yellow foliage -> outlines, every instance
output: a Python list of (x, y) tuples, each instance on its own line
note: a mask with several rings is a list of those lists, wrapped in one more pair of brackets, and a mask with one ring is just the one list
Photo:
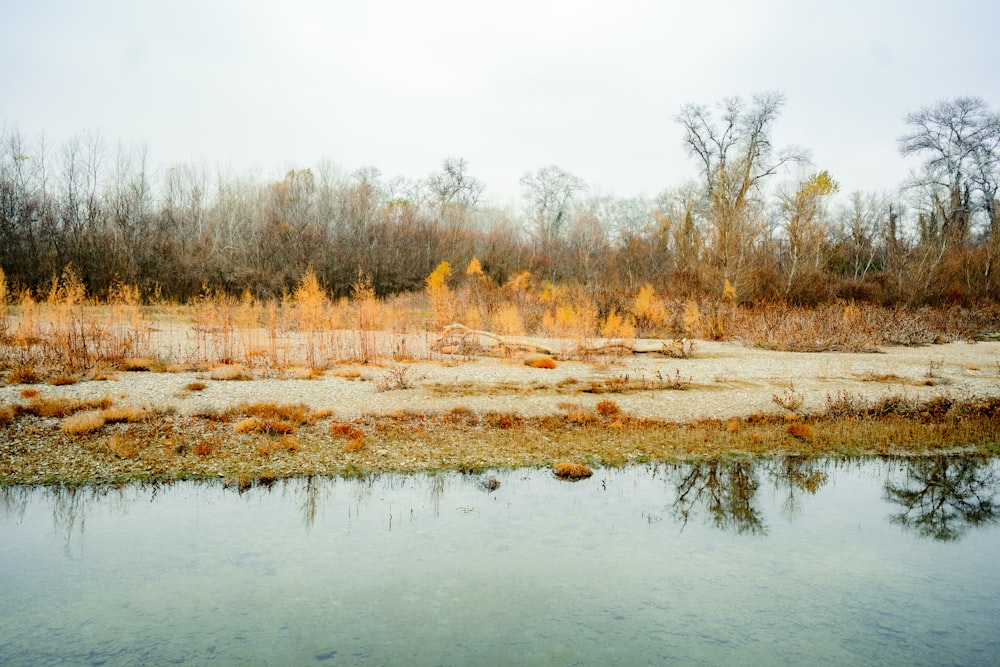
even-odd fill
[(643, 328), (663, 327), (666, 323), (666, 310), (661, 300), (656, 297), (654, 288), (646, 283), (640, 290), (633, 301), (632, 312), (638, 325)]
[(530, 289), (532, 278), (531, 274), (527, 271), (521, 271), (510, 278), (506, 286), (510, 289), (516, 292), (524, 292)]
[(433, 296), (437, 294), (442, 294), (447, 292), (447, 280), (451, 275), (451, 268), (450, 263), (446, 261), (442, 261), (428, 277), (426, 280), (426, 285), (429, 293)]
[(482, 276), (483, 272), (481, 264), (477, 257), (473, 257), (468, 266), (466, 271), (466, 275), (473, 276)]
[(736, 291), (728, 279), (726, 279), (724, 288), (723, 295), (725, 300), (731, 302), (735, 301), (736, 297)]
[(0, 310), (7, 305), (9, 292), (8, 291), (8, 287), (4, 271), (0, 267)]
[(603, 323), (601, 324), (600, 331), (601, 336), (605, 338), (635, 338), (635, 329), (630, 318), (621, 315), (614, 309), (612, 309)]
[(698, 337), (703, 325), (701, 313), (697, 302), (692, 300), (685, 307), (683, 317), (684, 330), (692, 337)]
[(500, 335), (513, 336), (522, 335), (524, 332), (524, 326), (523, 319), (518, 309), (516, 304), (510, 303), (501, 306), (492, 317), (493, 327), (494, 331)]

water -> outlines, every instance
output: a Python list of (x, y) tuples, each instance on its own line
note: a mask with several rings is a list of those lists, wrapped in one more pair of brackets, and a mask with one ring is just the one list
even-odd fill
[[(243, 492), (208, 482), (68, 489), (12, 487), (0, 491), (0, 665), (67, 665), (231, 664), (246, 665), (684, 664), (985, 665), (1000, 662), (1000, 528), (997, 524), (1000, 466), (996, 460), (940, 459), (909, 461), (806, 462), (797, 460), (605, 469), (578, 483), (559, 482), (544, 471), (504, 471), (475, 476), (456, 475), (295, 480)], [(492, 476), (501, 486), (490, 493), (483, 483)]]

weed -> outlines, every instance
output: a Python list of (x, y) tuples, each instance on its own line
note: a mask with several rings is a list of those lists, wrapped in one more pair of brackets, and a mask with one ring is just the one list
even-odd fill
[(75, 377), (69, 376), (58, 376), (48, 379), (47, 383), (52, 386), (67, 386), (77, 384), (79, 380)]
[(33, 388), (25, 388), (20, 390), (19, 394), (24, 398), (29, 399), (36, 397), (39, 393), (37, 389)]
[(789, 386), (780, 394), (772, 394), (772, 401), (777, 405), (792, 413), (798, 413), (804, 401), (804, 396), (802, 392), (795, 389), (794, 383), (789, 383)]
[(206, 389), (208, 385), (204, 382), (199, 381), (195, 381), (187, 384), (183, 386), (183, 391), (193, 392), (197, 392)]
[(403, 364), (398, 364), (390, 367), (387, 372), (375, 379), (375, 389), (379, 392), (384, 392), (396, 390), (406, 390), (415, 388), (417, 382), (421, 381), (424, 378), (412, 372), (412, 368)]

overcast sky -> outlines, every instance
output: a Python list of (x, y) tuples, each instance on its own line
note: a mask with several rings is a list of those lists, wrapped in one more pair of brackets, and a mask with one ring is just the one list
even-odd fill
[(329, 160), (346, 172), (375, 165), (385, 177), (423, 178), (439, 169), (445, 156), (466, 158), (470, 173), (487, 183), (486, 197), (504, 205), (518, 195), (521, 175), (552, 163), (584, 179), (594, 191), (624, 197), (654, 194), (694, 177), (696, 167), (684, 153), (675, 116), (683, 103), (713, 104), (725, 97), (780, 90), (787, 102), (776, 127), (776, 144), (807, 147), (817, 168), (829, 170), (845, 190), (894, 190), (914, 164), (898, 157), (896, 138), (904, 132), (903, 114), (942, 99), (971, 94), (1000, 109), (1000, 1), (688, 1), (684, 2), (504, 0), (500, 2), (395, 0), (336, 1), (154, 0), (0, 0), (0, 123), (54, 146), (83, 131), (97, 132), (110, 144), (147, 144), (152, 167), (186, 163), (269, 177)]

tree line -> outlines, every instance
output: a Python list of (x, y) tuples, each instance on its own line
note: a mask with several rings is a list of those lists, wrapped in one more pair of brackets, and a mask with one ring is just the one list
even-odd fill
[(652, 197), (619, 198), (592, 194), (584, 181), (555, 165), (540, 168), (522, 177), (522, 209), (497, 208), (484, 202), (485, 187), (462, 158), (445, 158), (439, 171), (416, 181), (383, 178), (375, 167), (344, 174), (329, 165), (293, 170), (274, 183), (243, 175), (230, 176), (187, 165), (152, 171), (145, 148), (109, 147), (99, 135), (81, 134), (54, 148), (5, 126), (0, 129), (0, 267), (15, 288), (42, 291), (69, 265), (94, 295), (106, 294), (118, 284), (137, 285), (144, 294), (185, 301), (211, 289), (269, 297), (291, 291), (309, 268), (333, 294), (347, 295), (362, 275), (380, 295), (423, 289), (426, 278), (443, 259), (460, 268), (476, 257), (486, 277), (499, 285), (526, 271), (538, 281), (577, 283), (597, 293), (632, 293), (647, 283), (665, 296), (735, 298), (742, 302), (781, 301), (810, 306), (836, 299), (911, 305), (969, 304), (1000, 300), (1000, 199), (1000, 114), (977, 97), (943, 100), (904, 116), (906, 132), (898, 138), (900, 154), (913, 158), (914, 174), (893, 193), (840, 192), (835, 176), (810, 164), (806, 151), (772, 145), (773, 130), (785, 100), (778, 92), (730, 99), (711, 106), (685, 104), (674, 118), (684, 131), (684, 147), (694, 167), (692, 180)]

